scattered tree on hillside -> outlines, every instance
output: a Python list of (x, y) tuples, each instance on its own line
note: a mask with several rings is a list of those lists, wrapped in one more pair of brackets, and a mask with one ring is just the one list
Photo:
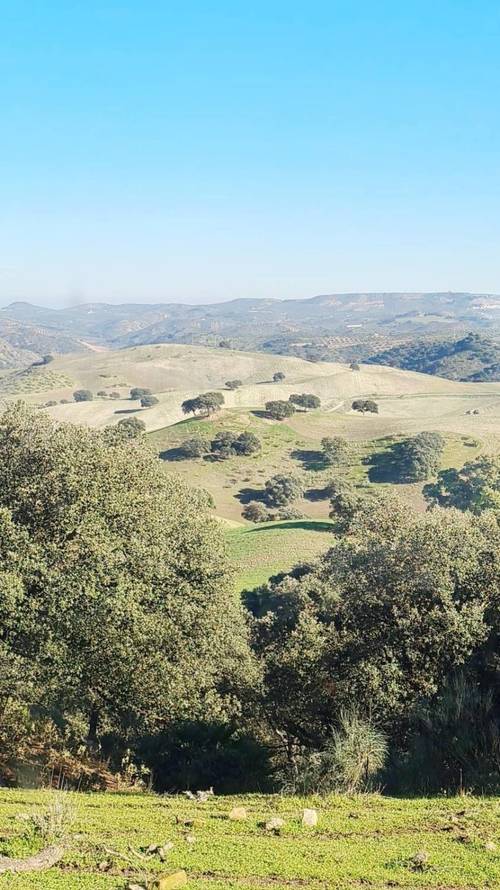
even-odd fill
[(228, 390), (235, 390), (242, 386), (242, 381), (238, 379), (236, 379), (232, 380), (226, 381), (225, 385)]
[(268, 511), (263, 503), (258, 501), (250, 501), (244, 508), (242, 512), (243, 517), (248, 520), (255, 523), (265, 522), (269, 520), (269, 515)]
[(274, 400), (266, 402), (265, 409), (269, 418), (276, 420), (283, 420), (288, 417), (292, 416), (295, 412), (295, 407), (291, 402), (282, 400)]
[(320, 407), (321, 401), (319, 397), (313, 394), (304, 393), (300, 394), (291, 394), (289, 397), (289, 401), (294, 405), (302, 408), (305, 410), (316, 409)]
[(352, 409), (359, 412), (364, 413), (378, 413), (378, 405), (374, 400), (370, 399), (357, 399), (352, 402)]
[(286, 506), (303, 495), (303, 488), (301, 482), (295, 477), (291, 475), (281, 474), (276, 474), (265, 482), (265, 496), (267, 504), (272, 507), (277, 507)]
[(361, 369), (361, 367), (359, 363), (354, 361), (350, 363), (350, 369), (354, 371), (360, 371)]
[(231, 342), (227, 339), (222, 339), (219, 343), (219, 348), (227, 349), (231, 349)]
[(85, 389), (81, 389), (73, 392), (73, 397), (76, 402), (90, 401), (93, 400), (93, 393), (89, 390)]
[(235, 448), (238, 454), (246, 456), (250, 456), (257, 453), (261, 450), (261, 441), (253, 432), (245, 431), (238, 435), (235, 444)]
[(392, 449), (392, 454), (401, 479), (408, 482), (424, 481), (437, 472), (445, 443), (443, 438), (439, 433), (431, 432), (424, 432), (394, 445)]
[(191, 413), (195, 414), (200, 413), (208, 415), (217, 411), (224, 403), (224, 397), (222, 393), (211, 391), (190, 399), (185, 400), (181, 406), (183, 413), (187, 414)]
[(478, 515), (487, 510), (500, 511), (500, 458), (496, 456), (482, 456), (468, 462), (460, 469), (451, 468), (443, 470), (438, 473), (437, 481), (424, 486), (423, 494), (431, 506), (452, 507)]
[(363, 499), (351, 482), (345, 479), (333, 479), (326, 487), (326, 493), (330, 500), (330, 509), (329, 516), (336, 521), (336, 530), (340, 532), (345, 532), (350, 528), (353, 521), (357, 516), (363, 505)]
[(321, 441), (321, 445), (325, 462), (332, 466), (345, 466), (352, 462), (353, 450), (352, 446), (345, 438), (338, 436), (333, 437), (324, 437)]
[(184, 441), (180, 446), (181, 454), (187, 459), (193, 459), (201, 457), (210, 451), (210, 443), (205, 439), (199, 436)]
[(280, 371), (273, 373), (273, 380), (275, 383), (282, 382), (285, 378), (286, 376), (284, 372)]
[(49, 364), (54, 361), (54, 356), (50, 354), (47, 354), (42, 356), (42, 364), (45, 365)]
[(151, 395), (152, 393), (151, 389), (147, 388), (139, 387), (135, 387), (130, 390), (130, 399), (135, 401), (143, 398), (143, 397)]
[(109, 394), (109, 398), (112, 399), (120, 399), (121, 397), (120, 393), (116, 391), (111, 391)]
[(159, 399), (152, 395), (145, 395), (141, 397), (140, 403), (142, 408), (149, 408), (159, 403)]

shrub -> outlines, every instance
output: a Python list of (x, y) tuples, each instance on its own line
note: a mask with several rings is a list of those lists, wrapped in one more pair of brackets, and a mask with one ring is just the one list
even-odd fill
[(273, 375), (273, 381), (277, 383), (278, 382), (282, 382), (285, 378), (286, 376), (284, 372), (278, 371), (280, 372), (275, 372)]
[(142, 408), (149, 408), (159, 403), (158, 398), (152, 395), (146, 395), (141, 398), (140, 403)]
[(353, 410), (363, 413), (378, 413), (378, 405), (374, 400), (370, 399), (359, 399), (353, 401), (351, 406)]
[(258, 453), (261, 449), (261, 443), (258, 437), (254, 434), (250, 432), (242, 432), (236, 439), (233, 446), (238, 454), (249, 456)]
[(225, 385), (228, 390), (235, 390), (240, 387), (242, 386), (242, 381), (237, 379), (233, 380), (226, 381)]
[(74, 392), (73, 397), (76, 402), (90, 401), (93, 400), (93, 393), (89, 390), (82, 389)]
[(349, 367), (350, 367), (351, 370), (356, 371), (360, 371), (360, 364), (356, 362), (351, 362)]
[(272, 419), (279, 420), (283, 420), (288, 417), (292, 416), (295, 412), (295, 408), (293, 404), (288, 401), (280, 400), (267, 401), (265, 405), (265, 409), (268, 416)]
[(270, 517), (269, 513), (263, 503), (257, 501), (253, 501), (244, 506), (242, 513), (243, 517), (254, 523), (269, 521)]
[(267, 504), (272, 507), (278, 507), (285, 506), (302, 496), (303, 490), (301, 483), (296, 477), (283, 474), (277, 474), (265, 482), (265, 494)]
[(306, 410), (315, 409), (319, 408), (321, 404), (320, 398), (313, 394), (304, 393), (300, 394), (291, 394), (289, 397), (289, 402)]
[(180, 449), (184, 457), (188, 459), (201, 457), (210, 451), (210, 443), (201, 437), (193, 437), (193, 438), (186, 440), (181, 444)]
[(130, 400), (139, 400), (146, 396), (152, 395), (152, 391), (149, 388), (135, 387), (130, 390)]
[(325, 462), (332, 466), (344, 466), (350, 464), (352, 457), (352, 447), (345, 438), (338, 436), (333, 437), (324, 437), (321, 441), (322, 448)]

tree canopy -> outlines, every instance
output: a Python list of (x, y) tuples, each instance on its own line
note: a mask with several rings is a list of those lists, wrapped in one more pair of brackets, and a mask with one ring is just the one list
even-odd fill
[(282, 400), (273, 400), (266, 402), (265, 409), (268, 416), (272, 419), (279, 420), (283, 420), (288, 417), (292, 416), (295, 412), (295, 407), (291, 402)]
[(120, 728), (121, 735), (147, 729), (153, 732), (177, 719), (204, 719), (234, 714), (238, 707), (238, 690), (251, 667), (242, 616), (235, 601), (222, 535), (217, 523), (209, 517), (207, 497), (162, 470), (160, 461), (137, 441), (110, 440), (107, 433), (59, 423), (20, 404), (9, 407), (0, 419), (0, 611), (1, 643), (10, 662), (20, 661), (26, 670), (26, 698), (62, 724), (77, 718), (85, 721), (89, 738)]
[(436, 482), (424, 486), (423, 493), (429, 504), (466, 510), (478, 515), (486, 510), (500, 510), (500, 457), (482, 455), (477, 458), (464, 464), (461, 469), (449, 468), (439, 472)]

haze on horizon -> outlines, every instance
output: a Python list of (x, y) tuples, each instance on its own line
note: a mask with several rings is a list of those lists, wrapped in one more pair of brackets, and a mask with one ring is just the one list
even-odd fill
[(294, 298), (334, 292), (443, 291), (500, 292), (499, 58), (500, 6), (489, 0), (477, 5), (452, 2), (408, 4), (358, 2), (257, 2), (244, 6), (227, 2), (179, 4), (90, 1), (81, 7), (58, 0), (21, 1), (3, 6), (0, 64), (0, 94), (2, 106), (0, 244), (0, 306), (18, 299), (55, 307), (86, 302), (215, 302), (244, 297)]

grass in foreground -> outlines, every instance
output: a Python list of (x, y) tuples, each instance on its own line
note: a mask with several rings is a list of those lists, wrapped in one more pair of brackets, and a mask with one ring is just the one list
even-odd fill
[[(147, 795), (80, 794), (73, 797), (76, 815), (71, 846), (60, 864), (43, 873), (0, 876), (0, 886), (15, 890), (74, 890), (117, 890), (140, 877), (130, 864), (109, 850), (130, 858), (130, 850), (170, 841), (175, 845), (164, 864), (155, 856), (147, 857), (146, 866), (152, 874), (166, 874), (180, 867), (186, 870), (192, 890), (205, 890), (309, 887), (313, 890), (332, 888), (405, 888), (414, 887), (445, 890), (500, 887), (500, 857), (499, 844), (500, 798), (391, 799), (376, 795), (319, 799), (274, 796), (214, 797), (205, 804), (192, 803), (181, 797), (163, 797)], [(18, 816), (45, 808), (52, 797), (46, 792), (0, 791), (0, 849), (3, 854), (24, 855), (31, 851), (17, 839), (24, 829)], [(303, 806), (317, 807), (319, 818), (317, 828), (303, 828), (301, 818)], [(262, 822), (279, 815), (285, 823), (279, 836), (267, 833)], [(235, 805), (247, 807), (248, 818), (241, 822), (229, 821), (228, 814)], [(425, 853), (422, 869), (413, 861), (416, 854)]]

